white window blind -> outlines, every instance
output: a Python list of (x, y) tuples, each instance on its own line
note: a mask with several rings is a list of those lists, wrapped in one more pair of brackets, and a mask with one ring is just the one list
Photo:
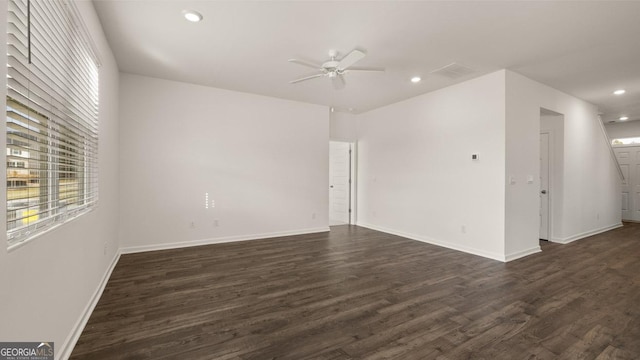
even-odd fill
[(7, 37), (7, 100), (6, 115), (7, 156), (7, 226), (9, 247), (89, 210), (98, 203), (98, 63), (88, 35), (77, 13), (74, 3), (60, 0), (8, 0)]

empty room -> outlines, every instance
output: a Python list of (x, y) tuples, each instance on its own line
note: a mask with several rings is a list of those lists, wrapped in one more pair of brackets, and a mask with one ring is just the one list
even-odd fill
[(6, 30), (0, 43), (5, 48), (5, 187), (2, 193), (6, 242), (0, 252), (0, 359), (453, 359), (640, 359), (640, 173), (640, 1), (284, 1), (92, 0), (5, 0), (0, 7)]

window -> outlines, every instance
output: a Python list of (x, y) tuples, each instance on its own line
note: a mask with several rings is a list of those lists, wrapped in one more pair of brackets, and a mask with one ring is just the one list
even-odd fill
[(631, 137), (629, 138), (624, 138), (614, 139), (612, 140), (612, 144), (613, 146), (630, 145), (640, 145), (640, 137)]
[(68, 0), (10, 0), (7, 24), (7, 92), (6, 115), (7, 161), (7, 231), (9, 246), (16, 244), (92, 209), (98, 201), (98, 63), (92, 43), (73, 3)]

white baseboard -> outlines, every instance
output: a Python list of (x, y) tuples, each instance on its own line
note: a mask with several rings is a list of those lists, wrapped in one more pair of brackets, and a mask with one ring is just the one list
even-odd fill
[[(122, 248), (116, 253), (110, 265), (80, 317), (75, 324), (74, 329), (65, 341), (59, 353), (58, 360), (65, 360), (69, 358), (74, 348), (103, 292), (112, 273), (122, 254), (179, 248), (251, 240), (325, 232), (331, 231), (328, 227), (310, 229), (247, 235), (233, 236), (163, 244), (147, 245)], [(515, 260), (541, 251), (539, 246), (505, 256), (501, 254), (494, 253), (417, 235), (365, 223), (360, 223), (356, 225), (422, 242), (423, 242), (504, 262)], [(566, 244), (577, 240), (622, 227), (622, 222), (592, 230), (564, 238), (554, 238), (550, 241)]]
[(67, 360), (71, 355), (73, 350), (85, 327), (103, 292), (114, 269), (120, 258), (121, 253), (118, 249), (110, 265), (103, 276), (102, 279), (80, 317), (76, 322), (71, 333), (69, 335), (63, 344), (60, 352), (56, 351), (56, 360)]
[(403, 232), (374, 225), (360, 222), (356, 225), (371, 229), (407, 238), (413, 240), (419, 241), (467, 253), (503, 262), (508, 261), (503, 254), (489, 252), (452, 243), (423, 236)]
[(505, 262), (509, 262), (532, 254), (537, 253), (542, 251), (539, 245), (529, 249), (510, 254), (505, 256)]
[(233, 236), (214, 238), (203, 239), (172, 243), (135, 246), (121, 248), (121, 253), (125, 254), (152, 251), (172, 249), (189, 247), (223, 243), (263, 239), (288, 236), (300, 235), (314, 233), (326, 232), (330, 231), (329, 227), (321, 227), (317, 228), (305, 229), (289, 231), (255, 234)]
[(563, 244), (567, 244), (572, 242), (578, 240), (591, 236), (615, 229), (623, 226), (622, 222), (606, 226), (601, 228), (595, 229), (585, 232), (567, 237), (563, 238), (557, 238), (553, 237), (550, 241)]

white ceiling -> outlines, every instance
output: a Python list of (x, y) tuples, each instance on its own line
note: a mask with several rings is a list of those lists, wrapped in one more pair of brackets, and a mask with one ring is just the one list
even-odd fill
[[(594, 1), (411, 1), (277, 1), (93, 0), (121, 71), (155, 77), (348, 109), (358, 113), (431, 91), (497, 70), (506, 68), (597, 105), (607, 122), (626, 114), (632, 120), (640, 120), (640, 2)], [(328, 78), (319, 78), (297, 84), (289, 84), (290, 80), (313, 73), (313, 69), (286, 62), (290, 57), (322, 63), (331, 48), (345, 54), (355, 48), (366, 51), (368, 55), (356, 66), (385, 67), (385, 73), (349, 73), (345, 75), (347, 87), (334, 91)], [(429, 73), (453, 62), (472, 68), (475, 73), (457, 80)], [(184, 9), (194, 9), (204, 15), (201, 23), (188, 23), (181, 14)], [(628, 90), (624, 96), (613, 96), (612, 91), (619, 88)], [(416, 74), (424, 80), (414, 85), (408, 80)]]

